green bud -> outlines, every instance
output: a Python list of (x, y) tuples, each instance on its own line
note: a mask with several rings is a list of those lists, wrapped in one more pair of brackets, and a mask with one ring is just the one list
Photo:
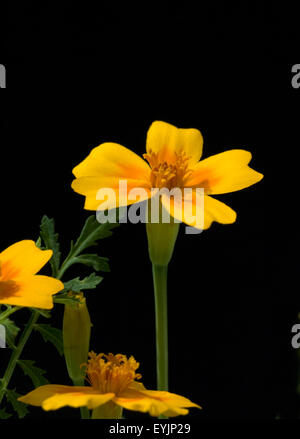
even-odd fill
[(89, 349), (91, 326), (92, 326), (85, 299), (82, 293), (80, 293), (79, 298), (80, 298), (80, 302), (71, 305), (67, 304), (65, 305), (63, 321), (63, 334), (64, 354), (69, 376), (75, 385), (83, 385), (84, 381), (84, 371), (81, 366), (82, 364), (87, 362)]

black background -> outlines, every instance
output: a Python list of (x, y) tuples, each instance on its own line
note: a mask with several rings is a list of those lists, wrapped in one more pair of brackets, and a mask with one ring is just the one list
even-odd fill
[[(106, 2), (95, 7), (68, 1), (59, 7), (47, 2), (28, 1), (24, 6), (8, 6), (8, 25), (1, 63), (7, 67), (7, 90), (1, 91), (1, 249), (21, 239), (37, 239), (42, 214), (54, 217), (64, 255), (68, 251), (69, 241), (77, 237), (89, 212), (83, 210), (83, 197), (71, 191), (72, 168), (85, 158), (92, 148), (105, 141), (117, 142), (140, 154), (144, 152), (147, 129), (153, 120), (162, 120), (180, 127), (200, 128), (204, 138), (204, 158), (228, 149), (243, 148), (253, 152), (252, 167), (266, 176), (262, 182), (242, 191), (217, 197), (238, 212), (236, 224), (224, 226), (215, 223), (200, 235), (185, 235), (182, 227), (169, 268), (169, 306), (170, 390), (186, 396), (203, 406), (203, 411), (192, 410), (189, 416), (201, 419), (251, 419), (298, 418), (296, 351), (291, 346), (291, 326), (296, 323), (300, 306), (296, 286), (298, 245), (297, 206), (299, 91), (291, 87), (291, 65), (298, 63), (296, 14), (292, 6), (284, 8), (262, 2), (212, 2), (206, 6), (159, 4), (147, 2), (137, 7), (132, 4), (110, 5)], [(144, 226), (127, 224), (116, 230), (113, 237), (99, 243), (99, 254), (110, 258), (111, 270), (97, 290), (88, 293), (88, 304), (93, 324), (91, 347), (94, 351), (132, 354), (141, 364), (140, 370), (146, 387), (155, 388), (154, 309), (151, 272)], [(22, 358), (35, 359), (53, 383), (70, 384), (63, 361), (52, 347), (34, 334)], [(33, 407), (31, 416), (49, 418), (78, 417), (77, 410), (65, 409), (47, 414)], [(12, 383), (21, 394), (31, 390), (31, 383), (17, 373)], [(62, 305), (57, 305), (53, 313), (55, 326), (61, 327)], [(89, 271), (79, 267), (66, 275), (85, 276)], [(28, 315), (26, 310), (19, 313), (19, 321), (26, 322)], [(146, 417), (139, 414), (126, 412), (129, 418)]]

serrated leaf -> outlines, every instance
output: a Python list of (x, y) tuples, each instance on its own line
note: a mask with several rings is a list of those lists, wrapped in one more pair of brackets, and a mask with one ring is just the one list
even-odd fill
[(100, 224), (97, 220), (94, 215), (90, 215), (92, 216), (88, 217), (83, 228), (79, 237), (74, 245), (73, 245), (71, 250), (72, 254), (77, 255), (81, 253), (85, 249), (97, 244), (98, 240), (108, 237), (112, 235), (112, 230), (120, 225), (117, 223), (113, 223), (115, 224), (110, 223)]
[(93, 267), (95, 271), (110, 272), (110, 268), (108, 262), (108, 258), (104, 257), (101, 257), (95, 254), (83, 254), (73, 258), (74, 263), (80, 263), (89, 266)]
[(62, 332), (60, 329), (52, 327), (51, 325), (47, 324), (34, 324), (34, 329), (38, 331), (42, 336), (45, 342), (49, 341), (50, 342), (54, 345), (60, 354), (61, 355), (63, 355), (63, 343)]
[(47, 249), (51, 249), (53, 252), (52, 258), (50, 259), (50, 263), (52, 268), (52, 272), (53, 276), (57, 275), (60, 263), (61, 254), (59, 250), (58, 234), (55, 231), (55, 226), (53, 217), (51, 219), (44, 215), (41, 222), (40, 229), (41, 231), (40, 235), (44, 242)]
[(35, 366), (35, 362), (31, 360), (18, 360), (18, 364), (22, 369), (25, 375), (29, 376), (29, 377), (32, 381), (35, 388), (40, 386), (42, 385), (49, 384), (49, 381), (43, 375), (47, 372), (46, 371), (40, 368)]
[(72, 291), (76, 293), (78, 293), (83, 290), (92, 289), (96, 288), (96, 287), (103, 279), (102, 277), (98, 276), (94, 273), (93, 273), (81, 280), (77, 277), (71, 280), (64, 283), (65, 290), (68, 291)]
[(13, 408), (17, 413), (19, 418), (24, 418), (29, 412), (26, 404), (22, 402), (17, 400), (21, 395), (16, 392), (14, 391), (16, 390), (7, 390), (6, 393), (6, 397), (7, 401), (9, 401)]
[(0, 419), (7, 419), (11, 417), (13, 415), (11, 414), (6, 412), (6, 411), (5, 407), (4, 409), (0, 409)]
[(15, 348), (15, 339), (20, 329), (14, 322), (7, 317), (7, 318), (1, 321), (1, 324), (4, 325), (4, 326), (6, 330), (6, 341), (8, 345), (12, 348)]

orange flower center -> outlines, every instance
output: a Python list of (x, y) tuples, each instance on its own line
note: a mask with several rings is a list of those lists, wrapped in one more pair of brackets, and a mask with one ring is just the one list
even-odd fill
[(102, 393), (114, 393), (117, 395), (121, 393), (128, 388), (129, 384), (136, 379), (140, 379), (142, 375), (134, 373), (139, 368), (139, 363), (131, 356), (128, 360), (125, 355), (120, 354), (114, 355), (110, 353), (106, 355), (102, 353), (98, 355), (93, 352), (89, 352), (89, 361), (85, 364), (87, 379), (91, 386), (95, 388)]
[(0, 260), (0, 299), (4, 299), (15, 295), (19, 289), (18, 285), (17, 284), (14, 280), (7, 279), (2, 273), (2, 264)]
[(185, 152), (175, 153), (175, 163), (170, 164), (165, 161), (164, 162), (160, 162), (158, 155), (150, 150), (148, 154), (143, 155), (144, 159), (148, 162), (151, 168), (151, 186), (155, 188), (167, 188), (170, 190), (173, 188), (182, 188), (185, 186), (185, 182), (187, 178), (192, 172), (188, 167), (189, 158)]

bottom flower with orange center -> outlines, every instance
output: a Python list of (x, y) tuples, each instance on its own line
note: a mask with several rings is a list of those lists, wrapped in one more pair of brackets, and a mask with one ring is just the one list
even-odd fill
[(142, 375), (135, 373), (140, 364), (132, 357), (128, 358), (124, 355), (102, 354), (91, 352), (86, 367), (87, 380), (91, 386), (80, 386), (46, 385), (39, 387), (26, 395), (19, 398), (19, 401), (36, 406), (41, 406), (45, 411), (58, 409), (65, 406), (80, 407), (85, 406), (89, 409), (93, 409), (92, 418), (97, 419), (121, 419), (123, 408), (135, 411), (146, 412), (155, 417), (162, 415), (169, 417), (188, 414), (187, 407), (201, 407), (184, 397), (169, 392), (148, 390), (138, 381)]

